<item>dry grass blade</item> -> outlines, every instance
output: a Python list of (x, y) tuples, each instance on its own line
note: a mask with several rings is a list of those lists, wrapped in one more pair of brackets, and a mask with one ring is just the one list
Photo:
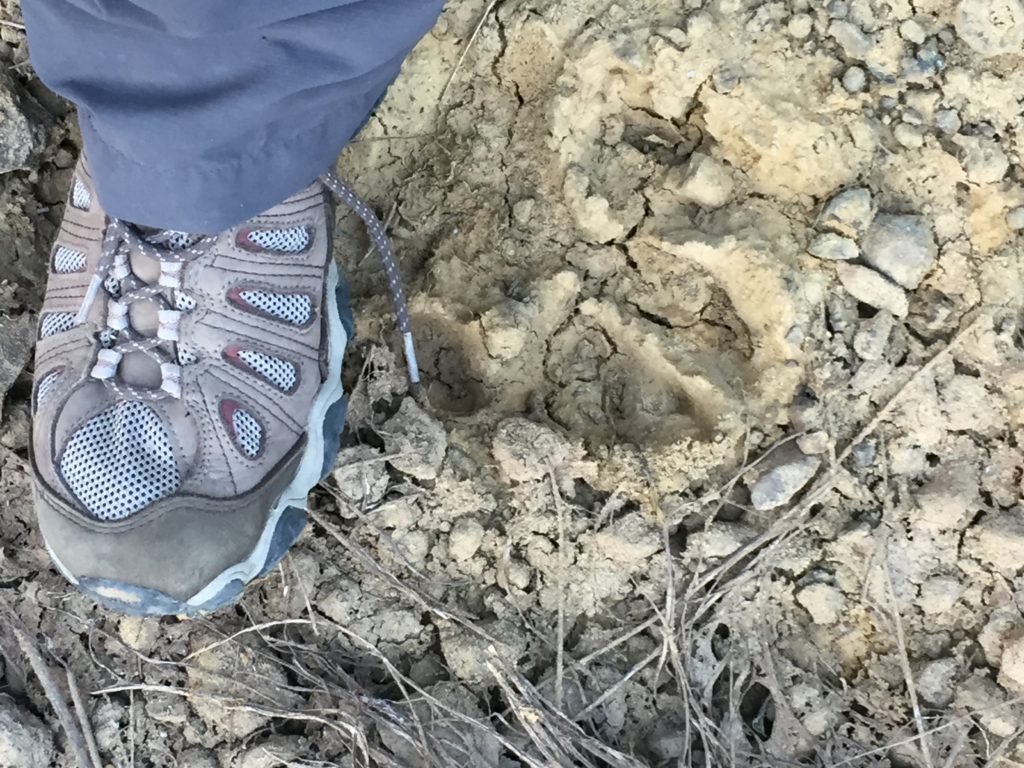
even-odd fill
[[(3, 615), (7, 631), (13, 635), (19, 647), (31, 666), (67, 737), (71, 749), (80, 768), (102, 768), (102, 764), (94, 761), (85, 736), (69, 707), (52, 671), (31, 639), (17, 615), (6, 601), (0, 598), (0, 611)], [(79, 717), (87, 719), (87, 714), (83, 712)]]

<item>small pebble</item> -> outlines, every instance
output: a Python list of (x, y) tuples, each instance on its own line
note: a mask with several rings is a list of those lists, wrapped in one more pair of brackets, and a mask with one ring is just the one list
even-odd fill
[(879, 108), (883, 111), (890, 112), (896, 108), (899, 104), (898, 100), (890, 96), (883, 96), (879, 101)]
[(913, 149), (920, 148), (924, 142), (924, 131), (918, 126), (909, 124), (905, 122), (900, 122), (894, 129), (894, 136), (901, 145), (909, 149)]
[(851, 66), (844, 73), (842, 79), (842, 85), (849, 93), (859, 93), (865, 90), (867, 83), (867, 79), (865, 71), (861, 68), (857, 66)]
[(767, 511), (784, 505), (812, 479), (821, 463), (817, 456), (799, 455), (762, 473), (750, 488), (752, 506), (759, 511)]
[(841, 262), (836, 265), (837, 273), (840, 282), (849, 294), (859, 301), (879, 309), (887, 310), (897, 317), (906, 317), (909, 308), (906, 293), (900, 286), (891, 282), (882, 275), (864, 266)]
[(796, 15), (791, 18), (787, 26), (789, 34), (795, 39), (802, 40), (809, 36), (813, 27), (812, 20), (809, 15), (801, 13)]
[(829, 434), (821, 430), (817, 430), (803, 435), (797, 439), (797, 445), (804, 454), (809, 455), (818, 455), (826, 453), (830, 446), (831, 440)]
[(862, 321), (854, 339), (854, 350), (863, 360), (870, 361), (878, 360), (883, 357), (895, 324), (893, 315), (887, 311), (881, 310), (872, 318)]
[(935, 124), (938, 129), (944, 133), (951, 135), (956, 134), (960, 129), (962, 124), (958, 114), (955, 110), (948, 109), (937, 111), (935, 115)]
[(1009, 227), (1014, 230), (1019, 231), (1024, 230), (1024, 207), (1018, 207), (1011, 210), (1007, 213), (1006, 220)]
[(924, 121), (920, 113), (915, 109), (908, 107), (903, 111), (901, 117), (903, 122), (915, 126), (922, 125)]
[(831, 233), (826, 233), (818, 236), (812, 241), (808, 248), (809, 253), (821, 259), (844, 261), (852, 260), (859, 257), (860, 253), (857, 243), (846, 237)]
[(826, 7), (829, 16), (835, 19), (845, 19), (849, 12), (849, 6), (847, 0), (831, 0)]
[[(927, 273), (931, 270), (937, 255), (937, 248), (931, 231), (923, 217), (915, 215), (900, 215), (884, 214), (876, 217), (862, 240), (861, 246), (865, 259), (869, 264), (888, 276), (899, 285), (909, 289), (917, 288)], [(897, 316), (904, 316), (894, 311)]]
[(907, 19), (900, 24), (899, 29), (900, 35), (906, 40), (917, 45), (923, 44), (926, 38), (926, 33), (922, 26), (916, 21), (912, 19)]
[(870, 226), (874, 216), (874, 210), (871, 193), (867, 188), (857, 187), (844, 190), (833, 197), (826, 206), (821, 216), (820, 221), (821, 226), (839, 233), (848, 237), (859, 237)]

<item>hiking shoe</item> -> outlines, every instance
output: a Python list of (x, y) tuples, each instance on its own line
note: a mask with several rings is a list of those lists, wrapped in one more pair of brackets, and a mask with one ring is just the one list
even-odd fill
[(110, 608), (135, 615), (196, 614), (236, 601), (247, 583), (271, 570), (306, 525), (306, 494), (332, 468), (346, 412), (340, 370), (351, 326), (346, 295), (332, 256), (333, 202), (325, 182), (319, 181), (260, 216), (214, 237), (144, 229), (106, 216), (98, 200), (85, 162), (76, 169), (64, 220), (52, 254), (36, 352), (32, 462), (39, 525), (54, 563), (71, 582)]

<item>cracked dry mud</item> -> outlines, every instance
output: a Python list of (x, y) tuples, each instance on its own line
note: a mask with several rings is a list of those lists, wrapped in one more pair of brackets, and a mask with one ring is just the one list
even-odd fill
[[(381, 275), (353, 219), (340, 217), (337, 255), (353, 286), (359, 328), (345, 374), (353, 394), (342, 466), (311, 499), (318, 518), (280, 569), (248, 593), (242, 606), (193, 622), (117, 619), (70, 592), (49, 566), (34, 528), (25, 473), (28, 373), (10, 372), (0, 438), (0, 592), (88, 689), (145, 683), (150, 688), (101, 694), (88, 702), (100, 752), (111, 765), (190, 766), (363, 765), (635, 765), (1024, 766), (1024, 510), (1021, 499), (1024, 375), (1022, 323), (1024, 8), (1018, 0), (502, 0), (452, 3), (339, 168), (388, 220), (406, 276), (427, 390), (421, 405), (406, 396)], [(10, 152), (28, 167), (0, 176), (0, 246), (4, 360), (20, 360), (78, 140), (67, 109), (33, 80), (19, 30), (2, 27), (0, 54), (18, 79), (4, 89), (38, 132), (20, 131)], [(41, 691), (24, 662), (5, 646), (0, 754), (12, 764), (8, 744), (73, 765)]]

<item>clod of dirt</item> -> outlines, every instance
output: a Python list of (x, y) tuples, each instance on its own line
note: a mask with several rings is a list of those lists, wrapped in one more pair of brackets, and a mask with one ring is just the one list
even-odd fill
[(240, 641), (219, 642), (223, 639), (210, 632), (196, 632), (191, 637), (191, 652), (197, 653), (188, 669), (187, 678), (190, 702), (197, 715), (216, 731), (233, 738), (243, 738), (268, 723), (271, 717), (246, 705), (259, 705), (263, 699), (283, 705), (289, 697), (284, 689), (286, 682), (285, 674), (281, 667), (265, 659), (255, 650)]
[(925, 220), (921, 216), (883, 214), (876, 217), (863, 238), (861, 246), (866, 261), (895, 282), (907, 289), (916, 289), (935, 262), (937, 251), (933, 235)]
[(665, 180), (665, 187), (683, 200), (711, 209), (720, 207), (729, 201), (733, 191), (734, 183), (730, 171), (724, 163), (701, 152), (693, 152), (685, 168), (681, 169), (677, 167), (670, 169)]
[(795, 597), (798, 603), (807, 610), (815, 624), (824, 625), (830, 625), (836, 623), (841, 617), (845, 604), (845, 598), (841, 590), (834, 586), (823, 583), (816, 583), (805, 587), (796, 593)]
[(832, 233), (825, 233), (816, 237), (808, 247), (808, 252), (817, 257), (822, 259), (836, 261), (847, 261), (859, 258), (860, 252), (856, 242), (846, 237)]
[(383, 457), (378, 451), (368, 445), (361, 445), (344, 449), (339, 453), (332, 476), (341, 495), (355, 504), (371, 506), (380, 501), (388, 490), (389, 478)]
[(1024, 5), (1018, 0), (961, 0), (955, 14), (954, 23), (957, 33), (964, 42), (978, 53), (986, 57), (1002, 54), (1020, 53), (1024, 42)]
[[(23, 402), (16, 402), (7, 407), (6, 411), (0, 411), (4, 418), (3, 428), (0, 432), (0, 443), (11, 450), (22, 450), (28, 447), (31, 436), (31, 415), (29, 405)], [(0, 405), (2, 405), (2, 399), (0, 399)]]
[(475, 518), (463, 517), (456, 521), (449, 534), (448, 545), (448, 552), (456, 561), (463, 562), (473, 557), (481, 546), (485, 533), (485, 529)]
[(254, 745), (238, 755), (236, 760), (232, 762), (232, 768), (276, 768), (283, 765), (293, 765), (300, 756), (302, 751), (301, 737), (292, 736), (274, 736), (267, 740)]
[(0, 695), (0, 766), (7, 768), (38, 768), (50, 765), (55, 754), (51, 732), (32, 715), (18, 707), (13, 700), (4, 695)]
[(0, 174), (22, 169), (29, 169), (35, 166), (46, 139), (46, 128), (37, 117), (41, 110), (26, 96), (22, 96), (18, 87), (12, 78), (5, 74), (0, 77)]
[(1010, 167), (1010, 163), (1006, 154), (995, 140), (979, 136), (966, 136), (958, 135), (953, 138), (953, 142), (961, 148), (961, 162), (969, 180), (977, 184), (989, 184), (998, 182), (1005, 176)]
[(125, 644), (143, 654), (148, 654), (155, 646), (158, 640), (160, 632), (160, 625), (158, 619), (129, 616), (123, 616), (118, 623), (118, 634)]
[(862, 322), (854, 338), (854, 349), (861, 358), (869, 361), (878, 360), (883, 357), (895, 324), (893, 315), (885, 310), (881, 310), (873, 317)]
[(1019, 705), (1007, 706), (1007, 694), (995, 683), (982, 673), (972, 675), (956, 689), (956, 699), (958, 706), (973, 715), (987, 731), (998, 737), (1007, 738), (1013, 735), (1018, 730), (1021, 719), (1021, 709)]
[[(0, 415), (2, 415), (3, 398), (10, 387), (24, 369), (31, 354), (35, 338), (35, 318), (27, 313), (13, 317), (0, 317)], [(4, 124), (0, 122), (0, 132)]]
[(885, 309), (900, 319), (907, 316), (909, 304), (906, 294), (902, 288), (870, 269), (857, 264), (838, 263), (836, 269), (840, 282), (849, 294), (859, 301), (879, 309)]
[(387, 421), (380, 431), (388, 454), (402, 454), (389, 459), (389, 463), (396, 469), (420, 480), (433, 480), (438, 477), (447, 449), (447, 435), (443, 426), (438, 420), (426, 412), (411, 398), (407, 398), (393, 417)]
[(499, 425), (492, 444), (493, 454), (504, 474), (513, 481), (524, 482), (541, 479), (549, 472), (573, 460), (574, 454), (571, 444), (563, 437), (547, 427), (520, 417), (514, 417), (504, 421)]
[(954, 693), (953, 684), (960, 665), (956, 658), (947, 657), (931, 661), (924, 665), (917, 676), (916, 681), (918, 692), (924, 701), (933, 706), (945, 707), (953, 700)]
[(969, 530), (964, 541), (964, 551), (983, 563), (987, 564), (1008, 577), (1014, 576), (1021, 568), (1024, 558), (1024, 521), (1019, 520), (1019, 513), (1014, 511), (987, 517)]
[(908, 149), (917, 149), (923, 146), (925, 133), (924, 128), (919, 125), (912, 124), (905, 122), (901, 122), (894, 127), (893, 134), (897, 141), (903, 146)]
[(470, 684), (493, 680), (493, 676), (488, 667), (489, 662), (500, 668), (502, 660), (509, 665), (514, 666), (527, 649), (527, 635), (523, 625), (517, 621), (499, 620), (479, 624), (485, 634), (497, 642), (492, 643), (486, 637), (478, 635), (457, 624), (447, 623), (441, 625), (439, 635), (441, 649), (450, 671), (456, 678)]
[(1012, 694), (1024, 695), (1024, 637), (1016, 637), (1005, 644), (1000, 663), (1000, 669), (997, 681)]
[(821, 463), (820, 457), (801, 455), (787, 457), (783, 462), (776, 465), (761, 474), (750, 489), (751, 501), (754, 508), (759, 511), (767, 511), (784, 505), (806, 485), (813, 477)]
[(1005, 650), (1011, 640), (1024, 637), (1024, 617), (1014, 606), (1003, 606), (992, 611), (986, 624), (978, 634), (977, 640), (984, 654), (986, 661), (993, 666), (998, 666)]

